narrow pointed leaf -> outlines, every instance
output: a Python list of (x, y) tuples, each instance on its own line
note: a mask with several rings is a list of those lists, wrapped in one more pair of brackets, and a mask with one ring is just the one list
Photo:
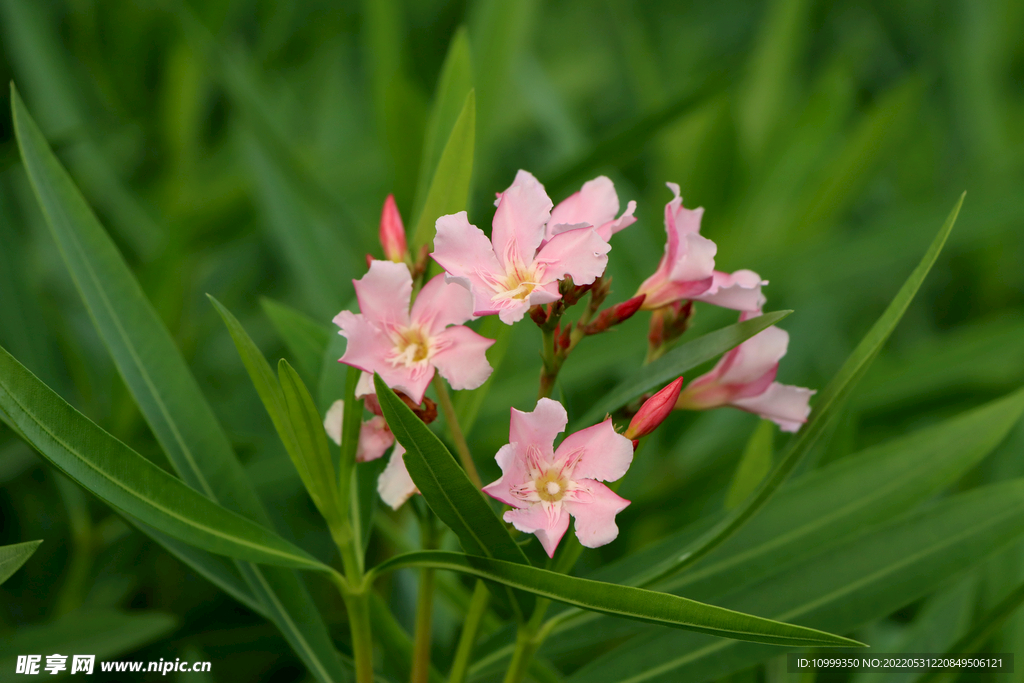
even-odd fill
[(109, 504), (174, 537), (209, 551), (250, 561), (323, 571), (332, 570), (267, 529), (218, 505), (136, 453), (93, 423), (54, 393), (0, 347), (0, 407), (40, 454), (68, 476)]
[(426, 128), (414, 204), (415, 216), (422, 211), (432, 174), (438, 163), (444, 146), (447, 141), (464, 105), (468, 93), (473, 87), (472, 60), (466, 27), (460, 27), (452, 38), (438, 81)]
[[(267, 527), (270, 521), (208, 404), (174, 342), (110, 238), (52, 151), (12, 85), (12, 108), (17, 140), (30, 182), (68, 268), (99, 333), (156, 438), (185, 483), (221, 505)], [(302, 619), (290, 618), (275, 619), (278, 628), (321, 683), (341, 678), (343, 674), (323, 620), (309, 617), (315, 610), (310, 599), (304, 604), (288, 604), (278, 596), (269, 596), (274, 607), (304, 615)], [(239, 570), (254, 577), (274, 590), (302, 599), (304, 589), (297, 574), (289, 570), (239, 566)]]
[(285, 360), (279, 361), (279, 376), (299, 450), (301, 461), (296, 464), (305, 485), (318, 508), (327, 520), (334, 522), (340, 522), (334, 469), (322, 420), (308, 391), (296, 372)]
[(772, 462), (772, 442), (774, 431), (771, 421), (762, 420), (752, 434), (745, 448), (726, 496), (725, 505), (726, 510), (734, 508), (742, 502), (757, 486), (770, 471)]
[[(383, 413), (397, 440), (407, 450), (404, 458), (407, 469), (431, 509), (457, 536), (464, 550), (472, 555), (497, 559), (525, 565), (529, 562), (520, 546), (514, 541), (503, 522), (496, 516), (481, 492), (474, 486), (458, 463), (440, 440), (384, 382), (376, 373), (374, 379), (377, 394)], [(528, 615), (531, 601), (527, 596), (517, 595), (513, 601)]]
[(412, 253), (415, 258), (423, 245), (432, 245), (436, 218), (466, 209), (473, 167), (476, 111), (475, 95), (472, 89), (465, 98), (461, 112), (453, 127), (433, 173), (423, 206), (415, 224), (412, 240)]
[(376, 567), (375, 573), (406, 567), (428, 567), (458, 571), (500, 583), (553, 600), (606, 614), (731, 638), (782, 645), (837, 646), (861, 646), (859, 642), (812, 629), (786, 624), (701, 603), (669, 594), (579, 578), (525, 565), (484, 558), (470, 558), (464, 554), (445, 551), (418, 551), (398, 556)]
[[(1014, 480), (963, 493), (856, 537), (837, 548), (830, 548), (798, 566), (783, 568), (775, 574), (731, 595), (723, 602), (731, 608), (837, 632), (848, 632), (885, 616), (922, 597), (1024, 535), (1024, 480)], [(714, 680), (779, 655), (778, 649), (679, 632), (665, 632), (629, 641), (595, 659), (569, 677), (569, 683), (663, 683)]]
[(937, 259), (954, 225), (964, 198), (962, 195), (920, 262), (882, 315), (854, 350), (815, 403), (810, 419), (791, 441), (774, 470), (745, 502), (717, 525), (692, 543), (690, 548), (668, 561), (652, 568), (642, 585), (648, 585), (695, 563), (737, 531), (764, 506), (814, 445), (838, 414), (842, 406), (902, 317)]
[(262, 308), (292, 355), (300, 370), (309, 378), (317, 378), (320, 372), (323, 355), (327, 347), (330, 334), (327, 326), (288, 306), (264, 297), (260, 301)]
[(43, 541), (37, 540), (4, 546), (0, 546), (0, 584), (2, 584), (22, 566), (31, 556)]
[(678, 346), (657, 360), (639, 369), (604, 396), (584, 416), (580, 424), (587, 425), (597, 422), (606, 414), (614, 411), (646, 392), (659, 387), (701, 364), (711, 360), (731, 349), (770, 326), (776, 324), (792, 312), (787, 310), (768, 313), (746, 321), (730, 325)]

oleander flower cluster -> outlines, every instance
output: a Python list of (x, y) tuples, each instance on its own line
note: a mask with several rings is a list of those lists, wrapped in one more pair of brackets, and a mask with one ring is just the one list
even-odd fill
[[(530, 172), (520, 170), (509, 187), (497, 195), (490, 234), (470, 223), (466, 210), (437, 218), (432, 252), (415, 259), (408, 249), (402, 220), (392, 196), (387, 198), (382, 211), (380, 237), (385, 260), (370, 259), (367, 273), (354, 282), (359, 312), (342, 311), (333, 319), (348, 344), (340, 361), (363, 372), (355, 394), (367, 415), (359, 432), (356, 460), (369, 462), (392, 452), (377, 484), (382, 500), (396, 510), (418, 490), (404, 462), (405, 450), (395, 439), (373, 390), (373, 373), (429, 422), (438, 413), (427, 393), (432, 384), (443, 408), (450, 405), (449, 391), (478, 390), (493, 374), (486, 354), (493, 343), (466, 324), (491, 315), (510, 326), (529, 318), (542, 330), (539, 398), (531, 410), (510, 409), (509, 441), (493, 456), (502, 476), (480, 489), (507, 506), (502, 518), (522, 533), (534, 535), (548, 556), (553, 557), (572, 520), (581, 545), (593, 548), (612, 542), (618, 535), (616, 518), (630, 503), (615, 492), (639, 445), (674, 410), (706, 410), (727, 406), (753, 413), (792, 433), (807, 420), (812, 390), (776, 382), (778, 366), (788, 347), (788, 333), (770, 325), (726, 353), (711, 370), (686, 384), (681, 376), (654, 394), (591, 426), (574, 431), (555, 443), (570, 421), (563, 405), (549, 396), (563, 362), (585, 337), (608, 331), (644, 310), (650, 315), (647, 360), (654, 363), (683, 336), (699, 304), (737, 310), (741, 322), (763, 315), (768, 281), (750, 269), (725, 272), (716, 269), (717, 244), (700, 233), (703, 208), (685, 209), (678, 184), (667, 183), (672, 196), (664, 207), (665, 251), (658, 264), (630, 298), (602, 309), (613, 288), (606, 272), (616, 234), (637, 222), (634, 200), (623, 209), (612, 181), (602, 175), (555, 206), (543, 186)], [(339, 444), (345, 405), (338, 400), (325, 417), (325, 430)], [(463, 466), (476, 476), (467, 442)], [(570, 309), (579, 304), (577, 320), (567, 321)]]

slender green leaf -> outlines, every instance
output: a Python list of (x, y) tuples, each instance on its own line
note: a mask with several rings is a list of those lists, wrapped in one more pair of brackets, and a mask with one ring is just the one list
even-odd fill
[(327, 326), (292, 308), (268, 298), (263, 297), (260, 301), (261, 306), (297, 363), (300, 370), (308, 377), (316, 379), (320, 371), (324, 352), (328, 344), (330, 333)]
[[(926, 594), (1024, 534), (1024, 481), (1017, 480), (981, 488), (956, 496), (855, 538), (839, 547), (828, 548), (809, 561), (782, 569), (772, 576), (733, 594), (724, 603), (731, 608), (834, 632), (847, 632), (887, 615)], [(569, 678), (570, 683), (662, 683), (716, 679), (778, 655), (778, 649), (674, 631), (655, 633), (629, 641), (589, 662)]]
[[(785, 487), (760, 515), (706, 557), (704, 563), (656, 584), (659, 590), (685, 594), (697, 600), (717, 602), (730, 593), (759, 583), (785, 567), (796, 564), (911, 509), (961, 477), (1003, 441), (1024, 412), (1024, 389), (940, 424), (854, 454), (814, 472)], [(637, 585), (647, 574), (648, 568), (667, 562), (716, 521), (713, 517), (674, 534), (651, 547), (603, 567), (589, 575), (594, 579)], [(625, 635), (620, 628), (613, 635), (595, 627), (593, 615), (569, 611), (558, 615), (557, 640), (562, 643), (597, 642)]]
[[(124, 612), (104, 609), (74, 612), (51, 622), (19, 627), (15, 633), (4, 635), (3, 654), (0, 658), (0, 671), (13, 675), (19, 654), (90, 654), (102, 661), (135, 651), (142, 646), (171, 634), (179, 623), (173, 615), (159, 612)], [(70, 674), (71, 661), (69, 657), (64, 675)], [(100, 673), (98, 661), (93, 674)], [(41, 671), (49, 679), (56, 677)]]
[(215, 503), (136, 453), (93, 423), (54, 393), (0, 347), (0, 407), (40, 454), (68, 476), (109, 504), (174, 537), (215, 553), (262, 563), (325, 571), (332, 570), (267, 529)]
[(731, 638), (782, 645), (841, 646), (860, 646), (859, 642), (827, 633), (743, 614), (664, 593), (579, 578), (521, 564), (482, 558), (470, 558), (464, 554), (445, 551), (418, 551), (397, 556), (381, 564), (374, 570), (374, 574), (406, 567), (430, 567), (461, 572), (497, 582), (553, 600), (606, 614)]
[(725, 499), (725, 509), (733, 509), (752, 493), (771, 469), (772, 461), (772, 443), (774, 432), (773, 424), (767, 420), (762, 420), (752, 434), (748, 441), (731, 483)]
[(453, 127), (433, 173), (422, 209), (414, 225), (411, 248), (415, 257), (424, 245), (432, 245), (436, 219), (443, 215), (453, 214), (467, 209), (470, 184), (473, 168), (476, 116), (475, 93), (471, 90), (465, 98), (461, 112)]
[(0, 546), (0, 584), (4, 583), (13, 574), (29, 559), (43, 541), (37, 540), (4, 546)]
[(469, 91), (473, 88), (472, 60), (466, 27), (460, 27), (451, 40), (446, 57), (439, 76), (425, 134), (423, 150), (421, 157), (413, 215), (419, 215), (422, 211), (432, 173), (437, 166), (445, 143), (448, 139), (462, 109)]
[(299, 458), (296, 465), (307, 489), (321, 513), (331, 523), (341, 523), (342, 517), (338, 505), (334, 468), (322, 420), (310, 394), (296, 372), (285, 360), (280, 359), (278, 373), (287, 404), (289, 416), (299, 449)]
[[(457, 536), (464, 550), (473, 555), (528, 565), (529, 562), (520, 546), (513, 540), (505, 526), (444, 445), (396, 394), (375, 374), (374, 380), (378, 399), (385, 417), (399, 443), (406, 448), (404, 460), (410, 475), (432, 510)], [(531, 600), (522, 595), (513, 597), (512, 605), (518, 605), (524, 614), (529, 614)]]
[(683, 344), (673, 349), (657, 360), (635, 372), (599, 400), (585, 415), (580, 423), (586, 425), (596, 422), (606, 414), (613, 412), (639, 396), (676, 378), (693, 368), (722, 354), (789, 315), (793, 311), (777, 311), (725, 327)]
[[(179, 475), (194, 489), (266, 527), (270, 522), (212, 411), (175, 344), (114, 245), (51, 150), (12, 85), (12, 106), (16, 135), (28, 176), (56, 241), (100, 335), (153, 432)], [(295, 572), (271, 567), (250, 567), (238, 565), (254, 593), (265, 588), (264, 597), (278, 627), (318, 680), (325, 683), (343, 676), (326, 629)], [(306, 601), (301, 604), (286, 603), (273, 591)], [(281, 614), (290, 611), (303, 616), (299, 618)]]
[(922, 259), (882, 315), (854, 350), (815, 403), (810, 420), (793, 439), (775, 468), (743, 505), (691, 544), (690, 548), (668, 561), (652, 568), (644, 585), (649, 585), (659, 579), (679, 571), (699, 560), (738, 530), (763, 507), (813, 446), (838, 414), (841, 407), (869, 366), (904, 314), (936, 260), (954, 225), (963, 201), (962, 195)]

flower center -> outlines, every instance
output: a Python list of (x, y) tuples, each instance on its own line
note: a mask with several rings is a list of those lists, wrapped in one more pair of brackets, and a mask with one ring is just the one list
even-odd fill
[(429, 341), (420, 329), (414, 326), (398, 330), (394, 338), (395, 345), (388, 361), (394, 366), (414, 367), (422, 365), (428, 361), (431, 354), (431, 346)]
[(549, 469), (545, 473), (535, 480), (536, 491), (541, 500), (551, 502), (556, 502), (561, 500), (565, 494), (567, 488), (568, 482), (561, 477), (559, 471), (554, 469)]
[(506, 273), (504, 277), (494, 277), (488, 278), (494, 293), (491, 298), (492, 302), (498, 304), (522, 301), (526, 301), (536, 287), (541, 286), (544, 268), (542, 264), (532, 263), (526, 267), (520, 260), (516, 259), (511, 262), (512, 266)]

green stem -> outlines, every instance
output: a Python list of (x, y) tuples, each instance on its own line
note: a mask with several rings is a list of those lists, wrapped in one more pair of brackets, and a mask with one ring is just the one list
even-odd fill
[(370, 618), (369, 595), (364, 589), (359, 592), (353, 592), (343, 593), (349, 620), (354, 660), (356, 683), (374, 683), (372, 634)]
[(449, 683), (463, 683), (468, 669), (469, 663), (476, 640), (479, 627), (488, 606), (490, 595), (489, 591), (483, 581), (477, 580), (463, 624), (463, 628), (460, 637), (449, 676)]
[(463, 432), (461, 428), (445, 381), (439, 374), (435, 374), (433, 382), (446, 422), (457, 452), (468, 477), (477, 488), (482, 488), (482, 481), (477, 470)]
[(514, 652), (503, 683), (521, 683), (529, 667), (530, 661), (541, 643), (535, 639), (535, 633), (528, 626), (519, 628)]
[[(434, 569), (425, 568), (420, 570), (418, 588), (414, 635), (412, 665), (409, 683), (428, 683), (431, 663), (431, 639), (434, 585)], [(421, 544), (424, 550), (437, 548), (439, 535), (434, 514), (428, 510), (421, 520)]]

